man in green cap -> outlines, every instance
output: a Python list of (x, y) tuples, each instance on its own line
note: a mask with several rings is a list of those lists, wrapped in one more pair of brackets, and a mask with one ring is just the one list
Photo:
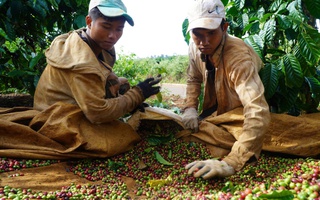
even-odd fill
[[(47, 60), (47, 65), (38, 83), (34, 97), (34, 109), (41, 111), (46, 113), (47, 120), (57, 119), (59, 122), (55, 121), (58, 128), (67, 127), (63, 130), (60, 130), (60, 135), (71, 132), (76, 134), (80, 133), (82, 139), (87, 133), (100, 132), (106, 140), (100, 146), (96, 144), (101, 141), (90, 141), (95, 145), (94, 149), (98, 151), (103, 151), (108, 150), (106, 156), (113, 155), (127, 150), (132, 144), (140, 139), (136, 132), (127, 124), (119, 121), (118, 119), (126, 114), (134, 111), (142, 104), (144, 100), (159, 92), (161, 86), (155, 86), (161, 81), (161, 77), (155, 78), (148, 78), (144, 81), (131, 88), (128, 82), (125, 78), (118, 78), (112, 70), (116, 59), (115, 49), (114, 46), (121, 37), (125, 26), (126, 21), (133, 27), (134, 22), (121, 0), (92, 0), (89, 5), (89, 14), (85, 17), (86, 24), (86, 28), (79, 29), (56, 37), (45, 53)], [(74, 112), (70, 112), (70, 117), (66, 112), (72, 106), (77, 110), (78, 115), (83, 115), (83, 119), (90, 122), (90, 130), (83, 127), (80, 130), (78, 121), (71, 123), (69, 119), (74, 118)], [(101, 133), (101, 126), (106, 126)], [(119, 92), (113, 90), (119, 88)], [(69, 125), (60, 125), (66, 123)], [(99, 127), (98, 131), (95, 126)], [(82, 112), (78, 112), (79, 108)], [(53, 115), (58, 117), (54, 118)]]

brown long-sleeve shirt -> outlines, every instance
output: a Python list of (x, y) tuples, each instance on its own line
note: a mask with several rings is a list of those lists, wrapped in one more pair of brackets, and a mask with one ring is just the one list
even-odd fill
[[(246, 44), (240, 39), (226, 34), (220, 45), (212, 57), (214, 68), (215, 66), (215, 76), (214, 85), (208, 85), (207, 79), (208, 73), (205, 62), (203, 61), (201, 53), (197, 48), (195, 44), (191, 41), (189, 47), (189, 56), (190, 62), (187, 73), (188, 73), (186, 100), (186, 107), (192, 107), (197, 108), (199, 103), (198, 98), (201, 92), (201, 84), (204, 83), (204, 93), (203, 110), (208, 109), (218, 103), (217, 116), (239, 107), (243, 107), (244, 120), (242, 134), (239, 136), (235, 136), (236, 140), (229, 155), (223, 159), (237, 170), (241, 169), (244, 165), (252, 156), (259, 157), (261, 151), (263, 138), (268, 126), (270, 119), (269, 107), (264, 96), (264, 87), (258, 73), (263, 66), (262, 61), (252, 48)], [(215, 89), (208, 89), (213, 86)]]
[(90, 122), (98, 124), (108, 122), (116, 119), (133, 110), (145, 100), (139, 88), (134, 87), (124, 94), (116, 98), (106, 99), (106, 93), (105, 89), (107, 77), (111, 73), (114, 61), (111, 55), (103, 50), (101, 59), (97, 58), (87, 43), (85, 43), (78, 33), (84, 30), (78, 30), (58, 36), (52, 43), (50, 47), (46, 50), (47, 66), (42, 74), (37, 86), (34, 98), (34, 109), (39, 110), (44, 110), (55, 103), (61, 101), (67, 103), (78, 105)]

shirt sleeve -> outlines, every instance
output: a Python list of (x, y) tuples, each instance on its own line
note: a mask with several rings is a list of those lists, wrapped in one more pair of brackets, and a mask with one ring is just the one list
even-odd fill
[(108, 122), (118, 118), (133, 110), (145, 100), (139, 88), (135, 87), (131, 89), (124, 94), (116, 98), (105, 99), (105, 81), (101, 80), (99, 76), (95, 74), (82, 74), (70, 72), (68, 79), (69, 79), (69, 86), (74, 99), (90, 122), (98, 124)]
[(203, 77), (201, 73), (201, 67), (199, 62), (196, 56), (196, 48), (193, 42), (190, 42), (189, 49), (189, 65), (187, 69), (187, 78), (186, 99), (186, 105), (184, 109), (192, 107), (197, 109), (198, 107), (199, 101), (199, 97), (201, 93), (201, 85), (203, 81)]
[(255, 156), (255, 159), (259, 157), (262, 147), (264, 135), (270, 122), (270, 116), (269, 107), (264, 96), (264, 87), (258, 73), (258, 67), (254, 66), (258, 64), (251, 59), (253, 55), (247, 54), (249, 55), (243, 57), (237, 62), (230, 64), (237, 66), (230, 74), (230, 78), (234, 85), (236, 91), (243, 106), (243, 110), (244, 120), (242, 133), (234, 144), (229, 155), (227, 155), (224, 159), (227, 163), (234, 167), (235, 170), (240, 170), (251, 157)]

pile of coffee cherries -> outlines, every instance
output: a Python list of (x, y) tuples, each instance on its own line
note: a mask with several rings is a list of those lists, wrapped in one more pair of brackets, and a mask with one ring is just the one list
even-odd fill
[[(75, 183), (66, 186), (57, 191), (33, 191), (27, 188), (13, 188), (9, 186), (0, 186), (0, 200), (13, 199), (177, 199), (185, 200), (192, 199), (242, 200), (261, 199), (313, 199), (320, 200), (320, 160), (315, 158), (301, 158), (284, 155), (274, 155), (263, 151), (258, 161), (245, 166), (242, 170), (227, 178), (214, 178), (210, 180), (205, 180), (188, 175), (185, 165), (195, 160), (212, 159), (208, 150), (202, 143), (186, 142), (171, 136), (178, 130), (164, 126), (153, 126), (145, 132), (140, 132), (144, 139), (129, 152), (106, 159), (83, 159), (70, 162), (68, 172), (90, 180), (90, 184), (82, 185)], [(27, 167), (39, 167), (60, 161), (44, 160), (19, 160), (4, 158), (0, 158), (0, 172), (17, 171), (17, 176), (21, 175), (18, 170)], [(132, 179), (135, 185), (129, 187), (124, 178), (125, 177)]]

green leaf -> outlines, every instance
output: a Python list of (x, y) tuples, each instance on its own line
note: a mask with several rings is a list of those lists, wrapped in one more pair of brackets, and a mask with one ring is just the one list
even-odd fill
[(320, 0), (304, 0), (304, 2), (307, 8), (311, 15), (315, 18), (320, 19)]
[(64, 2), (66, 5), (67, 6), (71, 8), (72, 8), (72, 4), (71, 0), (64, 0)]
[(295, 19), (296, 21), (301, 22), (303, 21), (303, 18), (302, 13), (299, 12), (297, 8), (298, 7), (297, 5), (297, 1), (294, 1), (290, 3), (287, 8), (289, 12), (289, 17), (290, 15), (291, 19)]
[(287, 8), (286, 10), (288, 3), (289, 2), (283, 2), (279, 7), (276, 13), (277, 14), (286, 13), (287, 12)]
[(57, 10), (59, 9), (58, 4), (59, 3), (55, 0), (48, 0), (48, 1), (51, 5), (53, 7)]
[(262, 55), (262, 51), (264, 46), (264, 44), (261, 38), (259, 37), (261, 36), (256, 35), (252, 35), (248, 37), (249, 38), (244, 39), (245, 43), (246, 43), (252, 47), (262, 60), (263, 58), (264, 60), (264, 55)]
[(299, 90), (298, 88), (294, 88), (286, 87), (284, 79), (279, 79), (279, 83), (277, 91), (275, 95), (274, 96), (278, 106), (278, 112), (281, 113), (288, 112), (288, 110), (292, 108), (292, 107), (295, 103), (297, 99), (298, 93), (299, 95)]
[(292, 50), (295, 57), (298, 59), (301, 66), (303, 75), (306, 76), (313, 76), (315, 74), (316, 68), (315, 69), (314, 65), (310, 64), (310, 62), (305, 59), (306, 58), (301, 55), (301, 53), (300, 49), (297, 44), (296, 46), (294, 46), (293, 50)]
[(12, 53), (16, 52), (19, 48), (16, 42), (12, 41), (14, 42), (5, 41), (4, 46)]
[(260, 18), (259, 19), (263, 18), (263, 17), (266, 12), (265, 8), (261, 6), (261, 7), (258, 8), (256, 13), (256, 17)]
[(23, 1), (12, 1), (10, 2), (10, 6), (11, 10), (10, 11), (12, 15), (12, 20), (16, 22), (20, 19), (19, 18), (23, 17), (23, 15), (26, 11), (26, 9), (22, 2)]
[(226, 6), (228, 4), (229, 0), (221, 0), (224, 5)]
[(242, 21), (243, 27), (247, 26), (249, 23), (249, 17), (247, 13), (243, 13), (242, 16)]
[(37, 65), (40, 59), (44, 57), (44, 54), (43, 53), (39, 53), (34, 57), (33, 57), (29, 63), (29, 68), (32, 69)]
[(15, 40), (16, 36), (16, 33), (14, 28), (13, 27), (13, 23), (12, 25), (9, 21), (5, 21), (5, 31), (9, 39), (10, 37), (10, 40)]
[(274, 18), (272, 18), (266, 22), (263, 29), (264, 29), (266, 34), (265, 37), (265, 41), (268, 43), (272, 43), (273, 40), (275, 35), (276, 29), (276, 22)]
[(160, 92), (156, 94), (157, 100), (161, 103), (163, 99), (162, 94), (161, 92)]
[(170, 149), (168, 153), (168, 158), (172, 158), (172, 150)]
[(267, 100), (271, 98), (274, 94), (276, 91), (278, 84), (279, 75), (278, 74), (278, 70), (273, 64), (269, 63), (267, 63), (264, 68), (261, 69), (259, 73), (261, 79), (265, 88), (265, 96)]
[(277, 16), (277, 21), (279, 25), (280, 28), (285, 30), (286, 29), (290, 28), (292, 24), (292, 21), (287, 17), (289, 16), (283, 15), (277, 15), (276, 18)]
[(235, 6), (239, 9), (237, 10), (241, 10), (244, 6), (245, 4), (245, 0), (235, 0), (234, 3), (235, 1)]
[(290, 40), (295, 42), (296, 44), (296, 39), (298, 36), (299, 32), (295, 30), (292, 28), (287, 28), (289, 29), (285, 29), (285, 35), (287, 40)]
[(320, 81), (314, 77), (306, 77), (306, 79), (305, 77), (306, 81), (308, 84), (313, 97), (316, 98), (320, 98)]
[(166, 143), (170, 141), (174, 138), (173, 134), (171, 134), (167, 136), (158, 136), (156, 135), (150, 136), (147, 138), (145, 139), (147, 140), (149, 144), (154, 146)]
[(154, 147), (148, 147), (150, 148), (146, 148), (144, 151), (147, 153), (152, 152), (150, 151), (154, 150)]
[(290, 200), (294, 198), (294, 196), (292, 192), (288, 190), (283, 190), (279, 192), (275, 191), (272, 192), (267, 194), (261, 194), (259, 197), (259, 199), (270, 199), (277, 200), (275, 199), (284, 200)]
[(172, 182), (173, 181), (171, 173), (166, 179), (162, 179), (150, 180), (147, 182), (147, 186), (148, 185), (151, 187), (161, 187)]
[(173, 164), (164, 159), (159, 153), (158, 151), (155, 151), (155, 157), (158, 162), (164, 165), (168, 165), (172, 166)]
[(314, 41), (314, 43), (318, 44), (320, 47), (320, 34), (319, 30), (315, 28), (310, 26), (311, 25), (305, 24), (306, 28), (306, 32)]
[(47, 14), (48, 10), (49, 11), (47, 3), (45, 0), (36, 0), (38, 1), (29, 0), (29, 5), (33, 8), (35, 12), (39, 14), (39, 16), (37, 17), (46, 18)]
[(85, 16), (83, 15), (79, 15), (75, 17), (74, 22), (74, 27), (77, 29), (84, 27), (86, 26), (84, 25), (86, 25), (84, 20), (85, 18)]
[(231, 192), (232, 194), (235, 190), (235, 188), (233, 182), (229, 181), (228, 180), (225, 184), (225, 185), (222, 189), (222, 191), (227, 192)]
[(292, 87), (297, 86), (295, 87), (299, 87), (302, 85), (303, 81), (303, 76), (301, 67), (299, 62), (295, 56), (291, 54), (286, 54), (283, 58), (284, 68), (285, 78), (287, 86)]
[(280, 6), (282, 2), (282, 0), (274, 0), (270, 6), (269, 9), (269, 11), (273, 12), (277, 11)]
[(5, 37), (5, 40), (10, 40), (5, 31), (1, 28), (0, 29), (0, 37), (1, 35), (4, 39)]
[(243, 29), (243, 33), (245, 33), (251, 29), (251, 27), (255, 24), (251, 23), (249, 24), (247, 24)]
[[(276, 48), (269, 48), (267, 49), (266, 50), (267, 54), (269, 54), (273, 56), (274, 57), (283, 57), (284, 54), (285, 56), (286, 52), (280, 49)], [(269, 57), (267, 58), (271, 61), (270, 62), (274, 63), (274, 59), (273, 58), (269, 58)]]
[(8, 73), (8, 77), (22, 77), (28, 75), (33, 75), (36, 73), (32, 71), (28, 71), (20, 70), (15, 69)]
[(237, 16), (239, 14), (239, 10), (234, 6), (229, 7), (231, 8), (227, 8), (227, 11), (228, 15), (233, 16)]
[(260, 23), (263, 23), (267, 21), (273, 14), (271, 13), (267, 13), (263, 15), (260, 20)]
[(319, 61), (320, 55), (320, 49), (319, 51), (320, 46), (315, 43), (314, 41), (307, 33), (301, 32), (301, 33), (298, 38), (299, 46), (301, 53), (307, 60), (314, 64), (315, 64)]
[(182, 32), (185, 39), (185, 41), (188, 45), (189, 44), (190, 36), (189, 31), (187, 34), (187, 29), (189, 24), (188, 19), (186, 19), (183, 21), (182, 28)]
[(115, 170), (119, 169), (119, 168), (124, 166), (125, 165), (121, 162), (115, 162), (111, 160), (109, 160), (108, 163), (108, 167), (113, 170), (115, 171)]

